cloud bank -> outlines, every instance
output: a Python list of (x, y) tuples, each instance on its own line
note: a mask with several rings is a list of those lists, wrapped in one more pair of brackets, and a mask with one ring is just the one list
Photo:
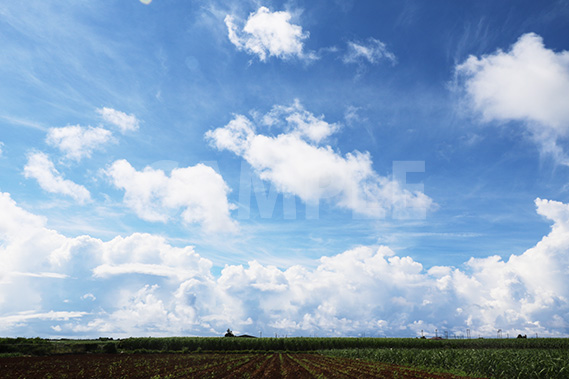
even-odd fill
[[(245, 159), (254, 169), (260, 178), (271, 183), (281, 192), (297, 196), (309, 204), (316, 204), (321, 200), (327, 200), (340, 207), (371, 217), (386, 217), (389, 213), (401, 208), (417, 210), (422, 214), (432, 206), (432, 200), (424, 194), (416, 191), (412, 192), (402, 188), (400, 183), (378, 175), (373, 169), (370, 153), (355, 151), (342, 156), (323, 142), (339, 129), (339, 125), (326, 122), (323, 116), (317, 117), (303, 108), (298, 101), (291, 106), (276, 106), (268, 113), (255, 122), (242, 115), (238, 115), (225, 126), (206, 132), (206, 138), (218, 150), (228, 150)], [(282, 131), (275, 136), (260, 133), (257, 129), (269, 131), (269, 129)]]
[(540, 147), (541, 152), (552, 156), (560, 163), (569, 165), (569, 160), (566, 154), (558, 144), (559, 140), (569, 135), (569, 51), (555, 52), (545, 47), (541, 37), (533, 32), (521, 36), (508, 52), (500, 50), (492, 54), (479, 57), (471, 56), (464, 62), (456, 66), (459, 86), (463, 88), (471, 108), (482, 116), (484, 121), (521, 121)]
[(216, 278), (212, 273), (212, 262), (198, 254), (192, 246), (174, 247), (161, 236), (137, 233), (105, 242), (89, 236), (69, 238), (45, 227), (46, 220), (23, 210), (5, 193), (0, 195), (0, 210), (4, 216), (0, 220), (0, 305), (2, 309), (0, 332), (4, 335), (22, 334), (27, 330), (51, 335), (93, 336), (170, 335), (179, 334), (220, 335), (228, 326), (238, 332), (254, 334), (322, 335), (415, 336), (438, 329), (462, 335), (467, 327), (474, 334), (492, 336), (498, 328), (512, 335), (519, 333), (557, 336), (569, 334), (569, 288), (565, 285), (569, 279), (569, 205), (554, 201), (536, 199), (537, 212), (553, 222), (552, 231), (534, 246), (523, 253), (504, 260), (496, 256), (479, 259), (472, 258), (461, 267), (436, 266), (428, 269), (410, 257), (399, 256), (387, 246), (361, 246), (330, 257), (323, 257), (312, 267), (296, 265), (285, 269), (252, 261), (245, 265), (227, 265)]

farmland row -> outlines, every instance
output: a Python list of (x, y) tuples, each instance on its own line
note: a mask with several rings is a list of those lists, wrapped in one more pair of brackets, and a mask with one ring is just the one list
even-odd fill
[(267, 378), (276, 379), (285, 378), (305, 379), (327, 377), (343, 379), (376, 378), (419, 378), (454, 379), (459, 377), (451, 374), (435, 373), (415, 369), (351, 359), (324, 356), (317, 354), (221, 354), (155, 354), (149, 355), (139, 354), (131, 355), (117, 354), (113, 355), (97, 354), (67, 355), (61, 356), (0, 358), (0, 377), (13, 378), (136, 378), (239, 378), (247, 377), (254, 379)]

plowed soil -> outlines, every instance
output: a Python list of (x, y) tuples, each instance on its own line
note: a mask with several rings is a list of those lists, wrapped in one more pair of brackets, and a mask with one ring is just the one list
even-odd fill
[(428, 372), (412, 368), (350, 359), (324, 356), (317, 354), (288, 354), (284, 353), (260, 354), (213, 354), (117, 354), (113, 355), (91, 354), (38, 357), (24, 357), (0, 358), (0, 378), (161, 378), (269, 378), (273, 379), (286, 378), (302, 379), (307, 378), (433, 378), (441, 379), (466, 378), (450, 374)]

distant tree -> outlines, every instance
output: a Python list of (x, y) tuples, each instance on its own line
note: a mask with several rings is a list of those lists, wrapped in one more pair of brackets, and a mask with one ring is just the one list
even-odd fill
[(225, 337), (235, 337), (232, 331), (228, 328), (226, 334), (225, 332)]

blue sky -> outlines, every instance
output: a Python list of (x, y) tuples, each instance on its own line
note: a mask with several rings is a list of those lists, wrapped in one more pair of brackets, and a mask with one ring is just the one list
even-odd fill
[(512, 335), (568, 336), (569, 330), (569, 168), (569, 2), (501, 1), (239, 1), (132, 1), (38, 1), (0, 4), (0, 102), (0, 335), (12, 336), (73, 337), (168, 335), (220, 335), (229, 327), (238, 333), (273, 335), (368, 336), (415, 336), (437, 330), (493, 336), (498, 328)]

